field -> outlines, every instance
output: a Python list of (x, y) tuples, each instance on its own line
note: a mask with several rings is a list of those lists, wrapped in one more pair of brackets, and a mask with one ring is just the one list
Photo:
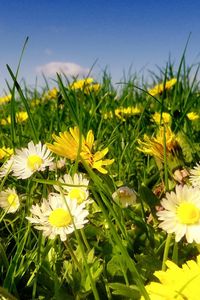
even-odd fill
[(64, 299), (102, 299), (166, 299), (186, 299), (197, 300), (200, 292), (200, 246), (200, 139), (200, 95), (197, 66), (187, 66), (184, 54), (177, 69), (170, 62), (156, 73), (150, 73), (151, 84), (147, 83), (136, 74), (124, 79), (117, 85), (112, 85), (112, 78), (105, 72), (98, 82), (90, 76), (82, 79), (68, 78), (63, 74), (58, 74), (53, 88), (48, 86), (48, 81), (42, 90), (28, 88), (25, 83), (18, 83), (18, 72), (14, 73), (8, 65), (8, 71), (13, 80), (13, 84), (8, 86), (9, 92), (0, 98), (0, 123), (1, 128), (0, 161), (0, 299)]

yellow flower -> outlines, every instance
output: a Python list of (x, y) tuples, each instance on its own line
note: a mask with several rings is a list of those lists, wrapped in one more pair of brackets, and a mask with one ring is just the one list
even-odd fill
[(54, 87), (54, 88), (45, 93), (43, 99), (45, 100), (49, 100), (56, 99), (58, 95), (58, 91), (56, 87)]
[(138, 140), (139, 145), (138, 150), (144, 153), (155, 157), (162, 161), (164, 160), (164, 136), (165, 134), (166, 148), (166, 153), (167, 157), (171, 152), (171, 154), (175, 154), (176, 149), (179, 148), (178, 140), (177, 139), (174, 133), (172, 132), (170, 127), (160, 127), (159, 130), (158, 134), (154, 137), (148, 137), (145, 133), (144, 138), (144, 140)]
[(191, 113), (187, 113), (187, 116), (189, 120), (193, 121), (199, 119), (199, 115), (195, 112), (189, 112)]
[[(16, 120), (17, 123), (21, 123), (27, 120), (28, 118), (28, 116), (27, 112), (17, 112), (15, 116)], [(11, 124), (11, 116), (9, 116), (5, 119), (3, 119), (0, 121), (1, 125), (4, 125)]]
[(100, 87), (101, 87), (100, 84), (96, 83), (94, 83), (94, 79), (92, 78), (88, 78), (84, 79), (78, 80), (74, 82), (71, 85), (70, 83), (70, 88), (73, 90), (79, 90), (83, 91), (88, 94), (93, 91), (95, 92), (99, 91)]
[(167, 124), (171, 122), (171, 117), (169, 113), (163, 112), (162, 114), (158, 112), (155, 112), (152, 118), (155, 122), (157, 124)]
[(135, 107), (131, 106), (133, 107), (128, 107), (126, 108), (120, 107), (116, 109), (115, 110), (114, 112), (116, 117), (118, 117), (118, 118), (123, 120), (124, 121), (126, 120), (125, 117), (129, 117), (133, 115), (139, 114), (141, 113), (141, 109), (137, 108), (139, 107)]
[(96, 169), (100, 172), (106, 174), (107, 170), (103, 166), (109, 165), (113, 163), (114, 159), (108, 160), (110, 159), (102, 160), (102, 158), (108, 153), (108, 147), (102, 150), (92, 154), (92, 150), (94, 143), (94, 136), (92, 130), (88, 131), (86, 138), (81, 134), (78, 127), (69, 128), (69, 132), (66, 131), (62, 133), (60, 131), (59, 136), (53, 134), (52, 136), (55, 141), (53, 144), (47, 144), (47, 146), (50, 150), (58, 155), (63, 156), (73, 161), (80, 157), (79, 162), (82, 158), (91, 168)]
[(162, 93), (164, 90), (168, 90), (173, 86), (176, 84), (177, 80), (176, 78), (172, 78), (171, 80), (165, 82), (165, 84), (163, 83), (157, 85), (153, 88), (149, 90), (148, 91), (149, 94), (153, 96), (155, 96)]
[[(166, 263), (167, 267), (167, 271), (156, 271), (154, 274), (160, 282), (152, 282), (145, 287), (149, 295), (151, 300), (198, 300), (200, 293), (200, 255), (197, 256), (197, 261), (189, 260), (184, 264), (180, 268), (174, 263), (168, 260)], [(144, 297), (142, 295), (141, 300), (144, 300)]]
[(10, 101), (12, 97), (12, 96), (13, 95), (10, 94), (6, 95), (2, 97), (0, 97), (0, 104), (4, 104)]
[(12, 155), (13, 153), (13, 149), (4, 147), (0, 148), (0, 159), (3, 159), (4, 157), (8, 157)]

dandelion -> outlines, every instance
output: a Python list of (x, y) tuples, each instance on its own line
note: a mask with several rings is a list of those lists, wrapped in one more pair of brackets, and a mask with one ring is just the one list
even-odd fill
[(117, 108), (114, 112), (115, 116), (122, 120), (122, 121), (126, 121), (126, 117), (127, 118), (131, 116), (136, 115), (141, 113), (141, 109), (137, 107), (130, 106), (130, 107), (125, 108), (121, 107)]
[[(27, 112), (17, 112), (15, 116), (16, 121), (17, 123), (21, 123), (25, 122), (28, 118), (28, 116)], [(2, 124), (0, 125), (6, 125), (11, 124), (11, 116), (9, 116), (5, 119), (2, 119), (0, 123)]]
[(2, 97), (0, 97), (0, 105), (7, 103), (11, 101), (12, 96), (13, 95), (9, 94), (7, 95), (6, 95)]
[[(175, 264), (174, 262), (170, 261), (166, 261), (167, 271), (155, 271), (154, 275), (160, 282), (152, 282), (145, 287), (149, 295), (151, 300), (176, 300), (198, 300), (200, 293), (200, 255), (198, 255), (196, 261), (192, 260), (189, 260), (184, 264), (180, 267)], [(144, 297), (142, 295), (141, 300), (144, 300)]]
[(70, 85), (70, 89), (73, 90), (79, 90), (83, 91), (88, 94), (93, 91), (95, 92), (99, 91), (100, 87), (100, 84), (96, 83), (94, 83), (94, 79), (92, 78), (86, 78), (84, 79), (78, 80), (74, 82), (71, 84)]
[(176, 84), (177, 80), (176, 78), (172, 78), (171, 80), (167, 81), (164, 83), (159, 84), (157, 85), (153, 88), (149, 90), (148, 91), (149, 94), (153, 96), (155, 96), (162, 93), (164, 90), (168, 90), (170, 89)]
[(32, 217), (26, 217), (34, 226), (38, 230), (42, 230), (45, 237), (48, 237), (53, 240), (56, 236), (60, 236), (61, 241), (65, 241), (68, 235), (74, 232), (75, 228), (79, 229), (83, 228), (88, 221), (87, 217), (89, 213), (85, 208), (85, 204), (84, 202), (78, 205), (76, 200), (73, 201), (66, 196), (65, 195), (61, 196), (60, 194), (53, 193), (49, 195), (48, 200), (43, 199), (41, 206), (37, 204), (32, 206), (30, 210), (32, 214)]
[(126, 186), (125, 186), (118, 188), (112, 195), (113, 200), (117, 203), (123, 207), (127, 207), (135, 204), (136, 202), (136, 194), (133, 190)]
[(188, 115), (187, 116), (189, 120), (194, 121), (198, 119), (199, 119), (199, 115), (195, 112), (190, 112), (186, 114)]
[(158, 124), (169, 124), (171, 121), (171, 117), (169, 113), (163, 112), (162, 114), (158, 112), (155, 112), (153, 116), (152, 115), (152, 119), (156, 124), (160, 125)]
[(43, 96), (44, 100), (49, 100), (56, 99), (58, 95), (59, 92), (57, 88), (55, 86), (54, 88), (45, 93), (44, 98)]
[(55, 142), (52, 144), (47, 143), (47, 146), (50, 150), (58, 155), (63, 156), (73, 161), (77, 159), (81, 160), (82, 158), (91, 168), (96, 169), (100, 172), (105, 174), (108, 171), (103, 167), (113, 163), (114, 159), (110, 159), (102, 160), (102, 158), (108, 153), (108, 147), (102, 150), (92, 154), (92, 150), (94, 143), (94, 136), (92, 130), (88, 131), (86, 138), (82, 135), (81, 135), (78, 127), (69, 128), (69, 132), (66, 131), (62, 133), (60, 131), (59, 136), (54, 134), (52, 135)]
[(159, 130), (158, 134), (154, 137), (148, 137), (145, 133), (143, 141), (142, 140), (138, 140), (139, 145), (138, 150), (144, 153), (155, 157), (162, 161), (164, 160), (164, 146), (165, 148), (164, 142), (164, 138), (166, 142), (166, 155), (168, 156), (171, 154), (175, 154), (178, 149), (179, 151), (180, 147), (178, 141), (178, 140), (175, 135), (171, 130), (171, 128), (167, 126), (168, 127), (160, 127)]
[(189, 177), (189, 179), (191, 183), (194, 187), (199, 187), (200, 189), (200, 165), (198, 162), (194, 168), (190, 170), (190, 174), (191, 174)]
[(0, 207), (3, 208), (6, 213), (14, 213), (19, 209), (20, 205), (19, 197), (18, 196), (15, 189), (13, 189), (9, 188), (4, 191), (1, 191), (0, 194)]
[(176, 242), (178, 242), (185, 236), (188, 243), (197, 242), (195, 243), (200, 243), (200, 192), (199, 188), (189, 186), (185, 185), (184, 186), (178, 185), (175, 190), (175, 192), (166, 193), (166, 198), (161, 200), (161, 204), (164, 210), (157, 212), (158, 220), (162, 221), (158, 226), (168, 233), (174, 233)]
[(13, 149), (4, 147), (0, 148), (0, 160), (4, 158), (9, 157), (13, 154)]
[(16, 150), (16, 154), (13, 157), (13, 164), (12, 166), (13, 176), (16, 176), (18, 178), (24, 179), (28, 178), (34, 173), (37, 171), (43, 171), (48, 167), (52, 165), (53, 156), (52, 158), (50, 152), (47, 148), (46, 145), (42, 145), (40, 141), (36, 146), (32, 141), (28, 143), (28, 147), (27, 148), (23, 148), (20, 150)]
[[(89, 194), (88, 188), (89, 182), (89, 181), (84, 175), (75, 173), (73, 177), (68, 174), (65, 174), (61, 179), (60, 177), (58, 181), (62, 184), (62, 188), (67, 194), (69, 199), (74, 200), (76, 200), (78, 204), (79, 204), (87, 200), (88, 200)], [(55, 189), (59, 191), (58, 187), (56, 186), (55, 185)]]

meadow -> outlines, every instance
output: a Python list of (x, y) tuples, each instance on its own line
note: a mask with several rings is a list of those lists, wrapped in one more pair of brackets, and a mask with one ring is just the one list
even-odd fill
[(117, 85), (113, 85), (111, 76), (105, 72), (102, 76), (101, 80), (97, 81), (89, 75), (82, 79), (68, 78), (63, 74), (57, 74), (54, 87), (50, 89), (47, 80), (42, 90), (29, 88), (24, 82), (18, 83), (18, 70), (16, 74), (8, 65), (8, 72), (14, 82), (8, 85), (8, 93), (0, 96), (0, 132), (1, 136), (0, 155), (0, 299), (53, 299), (57, 300), (102, 299), (133, 299), (160, 300), (164, 299), (197, 300), (200, 293), (200, 157), (200, 92), (198, 78), (199, 66), (187, 66), (184, 53), (176, 70), (171, 62), (154, 73), (150, 73), (151, 85), (135, 74), (123, 79)]

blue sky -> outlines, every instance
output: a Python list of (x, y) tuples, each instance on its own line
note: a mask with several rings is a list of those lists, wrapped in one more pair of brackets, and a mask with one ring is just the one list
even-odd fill
[(124, 71), (127, 75), (131, 66), (133, 72), (138, 72), (147, 76), (149, 70), (156, 70), (156, 64), (164, 68), (170, 53), (173, 61), (178, 63), (190, 32), (191, 36), (186, 56), (188, 64), (200, 62), (200, 2), (196, 0), (191, 1), (179, 0), (120, 0), (84, 1), (52, 0), (1, 0), (0, 37), (1, 44), (0, 53), (0, 89), (2, 93), (5, 86), (5, 78), (9, 79), (10, 77), (6, 68), (6, 63), (15, 71), (25, 39), (28, 35), (29, 40), (24, 54), (20, 70), (19, 77), (24, 77), (28, 85), (34, 85), (36, 76), (40, 86), (44, 84), (41, 75), (43, 71), (47, 77), (52, 78), (54, 73), (60, 69), (65, 70), (69, 76), (79, 74), (84, 76), (96, 60), (97, 61), (93, 70), (94, 76), (101, 78), (102, 72), (106, 67), (111, 75), (114, 83), (122, 78)]

